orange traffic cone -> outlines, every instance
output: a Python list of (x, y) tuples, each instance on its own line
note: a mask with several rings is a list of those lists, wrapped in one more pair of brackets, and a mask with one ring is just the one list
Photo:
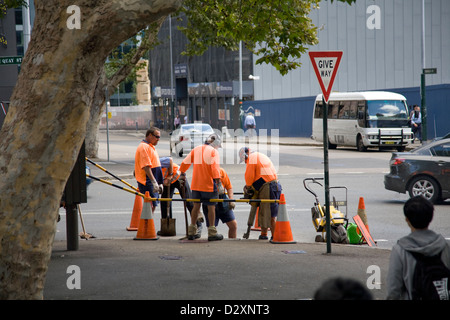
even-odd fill
[(254, 227), (251, 228), (251, 230), (256, 231), (261, 231), (261, 227), (259, 225), (258, 221), (259, 211), (259, 207), (258, 207), (256, 212), (255, 219)]
[(144, 202), (137, 232), (136, 236), (133, 240), (158, 240), (159, 238), (156, 234), (154, 221), (153, 217), (151, 200), (146, 200), (151, 197), (148, 191), (145, 194)]
[[(360, 217), (363, 223), (366, 227), (369, 232), (369, 228), (367, 218), (365, 205), (363, 197), (360, 197), (358, 207), (357, 213)], [(359, 227), (357, 230), (358, 234), (361, 234)]]
[(284, 243), (285, 244), (292, 244), (297, 242), (293, 238), (289, 219), (286, 208), (286, 203), (284, 194), (281, 194), (280, 198), (278, 215), (272, 240), (270, 240), (271, 243), (280, 244)]
[(126, 228), (129, 231), (136, 231), (138, 230), (139, 222), (142, 210), (143, 204), (142, 197), (138, 195), (136, 195), (130, 223), (130, 226)]

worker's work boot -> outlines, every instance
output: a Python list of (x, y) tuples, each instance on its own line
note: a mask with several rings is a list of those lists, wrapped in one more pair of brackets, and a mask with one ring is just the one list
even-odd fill
[(223, 235), (217, 233), (216, 227), (215, 226), (212, 226), (208, 227), (208, 241), (216, 241), (221, 240), (223, 239)]
[(188, 227), (188, 240), (192, 240), (196, 239), (197, 230), (197, 226), (194, 224), (190, 224)]

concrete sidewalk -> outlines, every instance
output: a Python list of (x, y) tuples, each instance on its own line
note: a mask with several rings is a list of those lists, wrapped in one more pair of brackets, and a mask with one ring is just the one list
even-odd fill
[[(386, 280), (390, 251), (361, 245), (342, 245), (332, 244), (332, 252), (328, 255), (325, 243), (273, 244), (264, 240), (226, 239), (216, 242), (198, 241), (190, 242), (180, 241), (180, 237), (166, 237), (151, 241), (136, 241), (131, 234), (129, 239), (80, 240), (79, 251), (67, 251), (65, 241), (55, 242), (44, 289), (44, 299), (97, 299), (126, 300), (131, 299), (160, 300), (293, 300), (313, 298), (315, 292), (325, 280), (338, 276), (352, 278), (366, 286), (367, 282), (376, 289), (369, 290), (375, 299), (384, 299), (386, 295)], [(79, 267), (81, 289), (69, 289), (67, 285), (68, 279), (74, 273), (67, 269), (74, 265)], [(380, 270), (378, 279), (368, 268)]]

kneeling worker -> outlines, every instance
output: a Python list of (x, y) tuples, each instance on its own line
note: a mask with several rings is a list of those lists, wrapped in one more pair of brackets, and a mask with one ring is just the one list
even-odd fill
[[(214, 224), (217, 227), (219, 220), (228, 225), (228, 238), (237, 238), (237, 224), (233, 210), (235, 207), (235, 202), (219, 202), (216, 207), (215, 212), (216, 217)], [(222, 168), (220, 168), (220, 179), (222, 184), (224, 188), (227, 192), (226, 194), (219, 195), (219, 199), (234, 199), (232, 185), (229, 178), (227, 172)], [(207, 206), (203, 204), (202, 208), (206, 218), (206, 221), (208, 228), (210, 224), (208, 217), (207, 210)]]
[[(265, 155), (256, 151), (252, 151), (247, 147), (242, 147), (239, 152), (240, 162), (241, 164), (244, 160), (246, 164), (244, 194), (253, 193), (252, 199), (272, 199), (270, 200), (280, 199), (282, 187), (279, 184), (275, 168), (271, 160)], [(278, 203), (269, 203), (263, 202), (259, 203), (253, 202), (251, 206), (250, 216), (255, 216), (256, 212), (259, 206), (258, 222), (261, 228), (261, 236), (258, 238), (264, 240), (268, 239), (267, 235), (269, 226), (271, 229), (272, 237), (275, 231), (276, 221), (278, 213)]]

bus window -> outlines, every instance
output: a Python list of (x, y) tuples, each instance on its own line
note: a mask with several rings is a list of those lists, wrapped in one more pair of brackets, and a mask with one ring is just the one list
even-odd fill
[(358, 102), (356, 101), (351, 101), (350, 104), (350, 111), (349, 118), (352, 119), (357, 119)]
[(331, 102), (329, 103), (328, 118), (333, 119), (337, 119), (338, 117), (338, 111), (339, 103), (337, 102)]
[(321, 102), (317, 102), (316, 105), (314, 114), (314, 118), (319, 118), (323, 119), (323, 106)]
[(365, 118), (366, 120), (365, 103), (364, 101), (359, 101), (358, 104), (357, 108), (358, 112), (357, 114), (358, 122), (358, 126), (362, 128), (364, 128), (366, 127), (365, 123), (366, 125)]
[(339, 109), (339, 113), (338, 118), (341, 119), (349, 119), (350, 107), (350, 101), (344, 101), (340, 103)]
[(393, 100), (376, 100), (372, 101), (368, 101), (368, 108), (369, 120), (383, 120), (387, 119), (392, 120), (407, 119), (407, 115), (406, 106), (404, 101), (397, 100), (399, 101)]

